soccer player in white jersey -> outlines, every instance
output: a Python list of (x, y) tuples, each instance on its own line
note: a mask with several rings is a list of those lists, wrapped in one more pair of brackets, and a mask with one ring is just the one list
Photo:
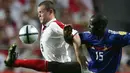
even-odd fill
[[(41, 34), (40, 45), (41, 51), (46, 60), (34, 59), (17, 59), (15, 50), (16, 46), (15, 44), (10, 47), (8, 55), (6, 60), (5, 61), (6, 66), (11, 67), (21, 67), (33, 69), (39, 71), (47, 72), (58, 73), (81, 73), (81, 70), (80, 63), (76, 62), (70, 62), (71, 60), (69, 56), (68, 57), (68, 53), (67, 48), (68, 50), (69, 46), (66, 42), (65, 44), (63, 33), (63, 29), (65, 25), (61, 22), (56, 20), (55, 16), (55, 12), (54, 3), (50, 1), (43, 1), (45, 2), (41, 2), (38, 7), (38, 16), (40, 21), (42, 25)], [(75, 31), (73, 34), (73, 36), (79, 37), (76, 33)]]
[[(70, 48), (69, 44), (67, 44), (64, 40), (63, 36), (63, 32), (64, 24), (56, 20), (57, 19), (53, 16), (52, 16), (50, 21), (43, 25), (42, 25), (41, 36), (40, 41), (40, 45), (41, 51), (44, 57), (47, 61), (51, 61), (64, 62), (70, 62), (71, 60), (71, 59), (68, 52), (69, 52), (68, 50), (73, 48)], [(40, 16), (40, 12), (39, 14), (39, 16), (41, 19), (41, 21), (40, 19), (41, 23), (43, 23), (42, 20), (42, 17)], [(38, 9), (39, 11), (37, 12), (39, 12), (42, 10), (40, 6)], [(74, 34), (76, 34), (76, 31), (74, 31)]]

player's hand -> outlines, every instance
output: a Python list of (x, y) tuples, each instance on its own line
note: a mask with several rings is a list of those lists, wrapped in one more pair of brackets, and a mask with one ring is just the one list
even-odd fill
[(5, 65), (8, 67), (12, 67), (13, 64), (17, 58), (17, 53), (15, 51), (17, 45), (16, 44), (12, 44), (14, 45), (11, 45), (8, 51), (8, 55), (5, 61)]
[(64, 38), (67, 43), (72, 44), (73, 40), (72, 29), (71, 25), (66, 25), (68, 26), (65, 26), (63, 31), (64, 33)]

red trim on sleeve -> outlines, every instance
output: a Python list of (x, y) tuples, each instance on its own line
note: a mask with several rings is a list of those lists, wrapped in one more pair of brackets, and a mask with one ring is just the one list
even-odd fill
[(65, 25), (61, 22), (56, 20), (57, 21), (53, 21), (55, 22), (63, 29)]

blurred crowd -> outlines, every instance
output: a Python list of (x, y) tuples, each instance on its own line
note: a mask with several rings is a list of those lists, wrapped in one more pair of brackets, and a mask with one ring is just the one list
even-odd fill
[[(23, 58), (21, 59), (28, 58), (38, 58), (43, 59), (43, 58), (40, 52), (39, 45), (39, 40), (32, 44), (26, 44), (22, 43), (19, 39), (19, 34), (18, 34), (21, 27), (28, 24), (34, 25), (39, 31), (40, 33), (40, 24), (37, 15), (37, 7), (40, 2), (45, 1), (43, 0), (0, 0), (0, 73), (9, 72), (21, 73), (26, 72), (36, 72), (31, 70), (23, 68), (12, 69), (5, 67), (4, 62), (5, 59), (7, 55), (7, 51), (10, 45), (14, 43), (18, 44), (17, 45), (17, 51), (19, 54), (19, 58)], [(72, 24), (75, 29), (76, 29), (80, 32), (88, 29), (87, 28), (88, 21), (91, 16), (94, 12), (93, 4), (92, 0), (52, 0), (56, 5), (55, 7), (57, 11), (56, 10), (56, 15), (57, 19), (61, 21), (66, 24)], [(120, 65), (119, 71), (129, 71), (130, 63), (130, 61), (128, 56), (125, 50), (123, 52), (123, 58), (121, 62), (121, 67)]]

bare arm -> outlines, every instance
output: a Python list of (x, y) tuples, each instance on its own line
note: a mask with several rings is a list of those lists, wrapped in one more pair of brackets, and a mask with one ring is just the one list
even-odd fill
[(83, 54), (82, 49), (81, 42), (80, 38), (78, 34), (76, 34), (73, 38), (73, 47), (74, 47), (77, 60), (83, 68), (86, 68), (87, 66), (86, 62), (87, 60), (85, 56)]
[[(80, 48), (81, 44), (80, 39), (78, 34), (77, 34), (73, 37), (74, 41), (73, 39), (73, 45), (75, 52), (77, 60), (81, 65), (80, 56)], [(76, 41), (76, 39), (77, 39), (77, 40)]]
[(64, 37), (65, 41), (74, 47), (75, 52), (77, 60), (80, 64), (82, 67), (86, 67), (87, 66), (86, 63), (87, 59), (85, 57), (82, 52), (81, 42), (80, 37), (78, 33), (74, 35), (72, 35), (72, 31), (73, 31), (71, 26), (69, 25), (70, 26), (65, 26), (64, 29)]

